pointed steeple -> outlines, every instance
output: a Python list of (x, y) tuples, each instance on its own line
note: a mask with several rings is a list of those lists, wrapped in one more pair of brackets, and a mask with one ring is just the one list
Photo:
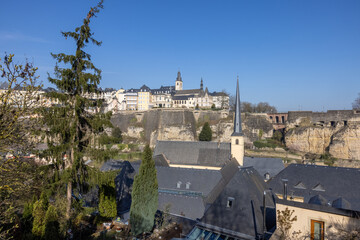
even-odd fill
[(179, 72), (178, 70), (177, 77), (176, 81), (182, 81), (180, 70)]
[(200, 89), (203, 90), (203, 79), (201, 77)]
[(237, 77), (237, 86), (236, 93), (235, 108), (235, 112), (234, 127), (234, 131), (232, 134), (232, 136), (243, 136), (241, 122), (241, 108), (240, 101), (239, 84), (239, 77)]

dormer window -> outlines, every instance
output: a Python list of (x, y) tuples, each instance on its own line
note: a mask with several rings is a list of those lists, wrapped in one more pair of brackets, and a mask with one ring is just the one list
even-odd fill
[(267, 171), (264, 175), (265, 180), (269, 180), (270, 179), (270, 175)]
[(325, 191), (325, 189), (320, 183), (315, 186), (314, 187), (312, 190), (317, 191)]
[(187, 182), (186, 185), (186, 189), (190, 189), (190, 187), (191, 183), (189, 182)]
[(234, 203), (234, 198), (232, 197), (228, 197), (227, 202), (226, 208), (227, 207), (228, 208), (232, 208)]
[(178, 181), (177, 184), (177, 188), (181, 188), (181, 186), (182, 182), (180, 181)]
[(301, 181), (297, 183), (294, 187), (294, 188), (301, 189), (306, 189), (306, 187)]
[(236, 146), (237, 145), (239, 144), (239, 140), (237, 138), (235, 141)]

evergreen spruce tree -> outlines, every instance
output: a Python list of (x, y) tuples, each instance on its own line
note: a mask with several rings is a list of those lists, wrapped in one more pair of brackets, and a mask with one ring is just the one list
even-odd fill
[(38, 237), (42, 237), (44, 236), (45, 228), (45, 216), (47, 211), (48, 205), (48, 200), (47, 196), (43, 193), (42, 193), (39, 200), (34, 203), (33, 208), (32, 214), (33, 218), (33, 226), (32, 231), (33, 235)]
[(199, 141), (211, 141), (212, 139), (212, 131), (208, 122), (205, 122), (204, 126), (203, 126), (202, 130), (199, 135)]
[(84, 97), (98, 93), (98, 87), (101, 77), (101, 71), (92, 64), (90, 55), (83, 50), (89, 42), (90, 42), (100, 47), (101, 43), (93, 38), (93, 34), (90, 30), (90, 21), (99, 11), (103, 7), (102, 0), (96, 6), (91, 8), (81, 26), (76, 28), (71, 32), (61, 32), (65, 39), (72, 38), (76, 44), (76, 49), (74, 55), (62, 53), (56, 54), (51, 54), (57, 62), (54, 70), (55, 74), (54, 78), (49, 75), (48, 80), (57, 87), (58, 92), (50, 92), (47, 96), (57, 100), (60, 103), (48, 109), (44, 109), (43, 114), (44, 123), (47, 128), (48, 149), (45, 154), (47, 155), (49, 160), (53, 162), (57, 170), (63, 170), (61, 178), (66, 184), (67, 194), (66, 219), (70, 220), (73, 188), (73, 184), (77, 183), (77, 186), (81, 186), (86, 177), (86, 167), (84, 163), (84, 157), (90, 157), (95, 160), (107, 155), (102, 153), (100, 148), (94, 148), (94, 135), (102, 132), (105, 125), (111, 126), (110, 119), (111, 115), (98, 113), (94, 114), (100, 106), (101, 102), (92, 100)]
[(132, 200), (130, 212), (130, 218), (131, 230), (134, 236), (142, 233), (151, 231), (154, 225), (155, 214), (157, 210), (158, 206), (158, 188), (157, 175), (155, 167), (155, 163), (152, 157), (152, 152), (148, 144), (144, 149), (143, 158), (139, 170), (138, 176), (135, 176), (132, 192)]
[(50, 205), (47, 210), (46, 213), (44, 221), (45, 226), (44, 229), (44, 239), (59, 240), (61, 239), (61, 236), (59, 230), (58, 213), (57, 215), (56, 209), (54, 206)]

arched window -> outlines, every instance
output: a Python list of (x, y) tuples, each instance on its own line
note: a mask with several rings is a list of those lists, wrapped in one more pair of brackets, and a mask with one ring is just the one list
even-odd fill
[(236, 146), (237, 145), (239, 144), (239, 140), (237, 138), (235, 141)]

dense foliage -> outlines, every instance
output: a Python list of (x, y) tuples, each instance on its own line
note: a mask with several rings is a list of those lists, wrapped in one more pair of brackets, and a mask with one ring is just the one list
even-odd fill
[(30, 152), (33, 149), (34, 145), (29, 136), (31, 132), (37, 125), (37, 118), (32, 117), (40, 103), (37, 101), (39, 86), (35, 84), (38, 77), (36, 74), (37, 68), (26, 60), (24, 64), (14, 63), (14, 54), (9, 54), (0, 60), (0, 77), (1, 81), (0, 100), (0, 151), (2, 155), (0, 158), (0, 239), (7, 239), (14, 236), (16, 230), (19, 225), (15, 223), (17, 217), (17, 213), (22, 210), (23, 202), (30, 197), (41, 186), (40, 177), (34, 164), (31, 160), (24, 159), (23, 155)]
[(151, 231), (154, 225), (155, 214), (157, 210), (158, 206), (158, 188), (157, 175), (155, 167), (155, 163), (152, 157), (152, 152), (148, 144), (144, 149), (143, 158), (140, 166), (138, 175), (136, 175), (134, 180), (132, 194), (132, 200), (130, 214), (130, 218), (131, 230), (134, 236), (142, 233)]
[[(85, 97), (90, 94), (97, 94), (102, 72), (92, 64), (90, 55), (83, 50), (89, 42), (99, 46), (102, 42), (95, 40), (89, 26), (91, 18), (95, 16), (103, 6), (102, 1), (95, 7), (91, 8), (81, 26), (76, 28), (74, 32), (62, 32), (63, 37), (75, 39), (76, 49), (74, 55), (62, 53), (51, 55), (56, 59), (57, 63), (55, 67), (55, 78), (48, 76), (49, 81), (57, 87), (58, 91), (49, 93), (47, 96), (60, 103), (48, 109), (44, 109), (43, 114), (44, 123), (47, 127), (48, 149), (46, 152), (48, 159), (53, 162), (57, 171), (64, 169), (66, 170), (61, 177), (67, 181), (67, 196), (66, 217), (70, 220), (73, 187), (73, 183), (79, 186), (84, 183), (87, 176), (87, 170), (83, 160), (87, 157), (95, 160), (110, 156), (107, 154), (102, 154), (103, 148), (96, 143), (95, 135), (100, 135), (104, 131), (104, 127), (111, 127), (110, 119), (111, 115), (107, 114), (101, 114), (97, 112), (101, 105), (101, 101), (94, 101)], [(62, 68), (59, 66), (66, 66), (69, 65), (69, 68)]]
[(212, 131), (208, 122), (205, 122), (204, 126), (203, 126), (202, 130), (199, 135), (199, 141), (211, 141), (212, 139)]

